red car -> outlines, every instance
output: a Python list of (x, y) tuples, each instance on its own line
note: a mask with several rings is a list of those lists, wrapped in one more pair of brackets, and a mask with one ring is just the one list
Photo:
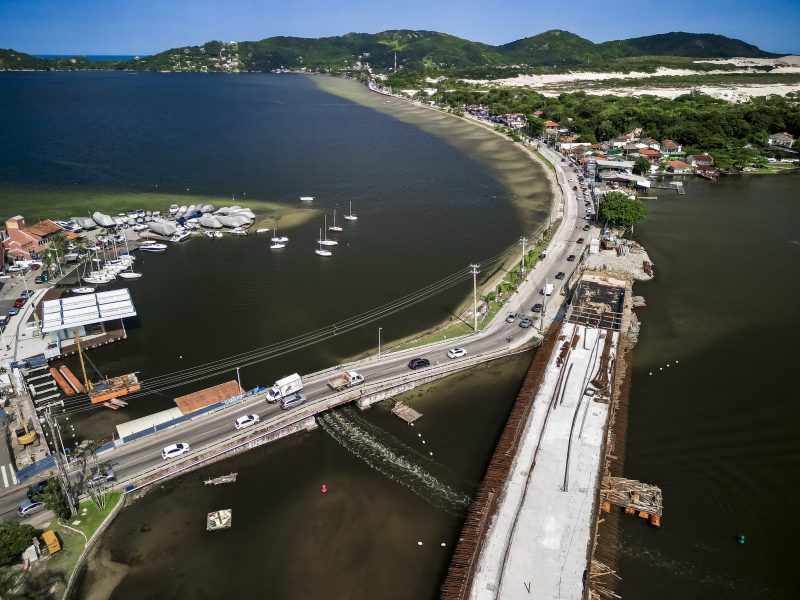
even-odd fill
[(41, 265), (40, 265), (37, 263), (33, 263), (30, 265), (30, 269), (35, 271), (39, 269)]
[(26, 298), (18, 298), (14, 303), (14, 308), (18, 309), (23, 307), (27, 300)]

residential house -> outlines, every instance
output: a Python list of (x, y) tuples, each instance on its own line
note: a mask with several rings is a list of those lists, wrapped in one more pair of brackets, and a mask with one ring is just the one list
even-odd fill
[(656, 140), (652, 138), (645, 138), (641, 140), (641, 143), (645, 145), (645, 147), (652, 149), (652, 150), (661, 151), (661, 147), (660, 143)]
[(776, 146), (786, 148), (792, 148), (794, 143), (795, 139), (792, 135), (786, 132), (771, 134), (768, 138), (768, 144), (772, 146)]
[(557, 133), (559, 128), (559, 124), (551, 120), (547, 120), (544, 124), (544, 131), (545, 135), (553, 135)]
[(648, 159), (652, 163), (657, 163), (661, 159), (662, 155), (661, 153), (653, 149), (649, 148), (643, 148), (638, 151), (638, 154), (643, 157)]
[(690, 155), (686, 157), (686, 161), (691, 167), (696, 168), (699, 166), (712, 166), (714, 162), (713, 158), (709, 155), (705, 154), (699, 155)]
[(527, 119), (524, 114), (520, 113), (512, 113), (501, 115), (500, 119), (503, 123), (509, 127), (517, 129), (522, 129), (528, 125)]
[(669, 172), (677, 174), (686, 174), (691, 173), (692, 169), (690, 165), (684, 161), (676, 160), (671, 160), (666, 162), (667, 170)]
[(537, 110), (532, 113), (534, 117), (539, 118), (541, 118), (543, 114), (543, 111), (541, 110)]
[(610, 145), (614, 148), (623, 148), (626, 144), (630, 143), (631, 139), (628, 135), (614, 138), (610, 141)]
[(678, 143), (670, 139), (666, 139), (661, 142), (661, 146), (660, 151), (667, 154), (672, 153), (678, 153), (682, 152), (682, 146)]

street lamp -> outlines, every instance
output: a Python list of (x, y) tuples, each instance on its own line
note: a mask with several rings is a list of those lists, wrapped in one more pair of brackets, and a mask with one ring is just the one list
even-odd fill
[(381, 353), (381, 335), (382, 327), (379, 327), (378, 330), (378, 357), (380, 357)]

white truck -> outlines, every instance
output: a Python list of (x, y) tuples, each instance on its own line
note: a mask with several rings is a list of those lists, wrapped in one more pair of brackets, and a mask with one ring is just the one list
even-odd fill
[(344, 372), (328, 381), (327, 384), (333, 391), (338, 391), (364, 383), (364, 377), (355, 371), (344, 371)]
[(544, 288), (540, 289), (540, 293), (545, 296), (551, 296), (554, 290), (554, 285), (552, 284), (547, 283)]
[(296, 373), (277, 380), (275, 383), (266, 393), (267, 402), (272, 403), (277, 402), (286, 397), (296, 393), (303, 389), (303, 384), (301, 376)]

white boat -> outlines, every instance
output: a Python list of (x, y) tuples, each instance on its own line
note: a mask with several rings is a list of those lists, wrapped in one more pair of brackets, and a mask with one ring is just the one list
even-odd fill
[(352, 202), (350, 202), (350, 210), (349, 214), (344, 216), (344, 218), (351, 221), (355, 221), (357, 220), (357, 216), (352, 212)]
[(94, 287), (84, 286), (80, 286), (82, 287), (73, 288), (71, 291), (77, 294), (88, 294), (96, 292)]
[(187, 231), (183, 231), (181, 232), (176, 232), (169, 240), (174, 243), (179, 243), (190, 237), (191, 233)]
[(122, 265), (125, 265), (127, 270), (125, 269), (118, 273), (119, 277), (126, 279), (137, 279), (142, 277), (142, 274), (133, 271), (133, 263), (135, 259), (130, 253), (127, 242), (127, 239), (125, 239), (126, 254), (120, 255), (118, 259)]
[(270, 229), (268, 228), (260, 228), (256, 230), (256, 232), (257, 234), (262, 233), (266, 233), (270, 231)]
[(342, 232), (343, 228), (339, 226), (336, 226), (336, 210), (334, 210), (333, 219), (333, 225), (328, 228), (328, 231), (335, 232)]
[(272, 242), (270, 246), (271, 249), (280, 249), (285, 247), (285, 244), (280, 242)]
[(132, 231), (138, 232), (146, 230), (149, 228), (148, 225), (144, 224), (137, 224), (132, 227)]
[(96, 285), (103, 285), (108, 283), (114, 279), (101, 274), (98, 275), (91, 275), (83, 278), (83, 281), (89, 283)]
[(273, 230), (273, 237), (271, 238), (271, 242), (276, 243), (285, 243), (289, 241), (289, 238), (285, 236), (277, 236), (277, 230), (275, 227)]
[(167, 248), (167, 244), (160, 243), (153, 241), (149, 241), (151, 242), (146, 242), (141, 245), (140, 250), (147, 252), (157, 252), (155, 253), (165, 252)]
[(209, 238), (213, 239), (217, 236), (214, 234), (218, 232), (213, 231), (205, 231), (204, 234)]
[(231, 233), (235, 235), (245, 236), (248, 233), (245, 230), (240, 227), (235, 227), (235, 228), (231, 230)]
[[(315, 251), (316, 254), (322, 256), (332, 256), (332, 252), (326, 250), (321, 247), (321, 240), (317, 240), (320, 245)], [(320, 230), (320, 239), (322, 236), (322, 230)]]
[(140, 273), (135, 272), (131, 271), (123, 271), (118, 274), (119, 277), (126, 279), (137, 279), (142, 277), (142, 274)]
[(322, 235), (322, 229), (321, 231), (320, 238), (318, 241), (320, 245), (325, 246), (334, 246), (339, 244), (336, 240), (331, 240), (327, 239), (327, 219), (325, 215), (325, 223), (326, 229), (324, 239)]
[(310, 202), (314, 201), (314, 197), (310, 196), (301, 196), (299, 199), (304, 202)]

